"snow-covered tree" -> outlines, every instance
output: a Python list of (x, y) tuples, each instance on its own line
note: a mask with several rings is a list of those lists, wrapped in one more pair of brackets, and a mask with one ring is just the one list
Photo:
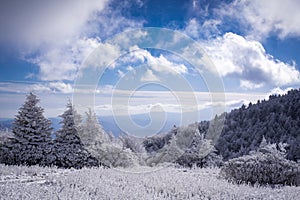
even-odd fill
[(18, 112), (15, 119), (13, 129), (14, 138), (12, 139), (3, 146), (2, 149), (4, 157), (4, 162), (8, 164), (19, 164), (34, 165), (38, 164), (43, 165), (49, 165), (47, 158), (48, 153), (51, 152), (52, 143), (51, 134), (52, 129), (50, 120), (46, 119), (43, 114), (44, 109), (38, 105), (39, 101), (38, 97), (32, 92), (27, 95), (25, 103), (21, 107)]
[[(153, 138), (149, 138), (145, 140), (146, 144), (145, 147), (154, 147), (149, 144), (156, 142), (158, 144), (164, 144), (162, 148), (158, 148), (158, 150), (154, 151), (148, 151), (148, 156), (146, 159), (146, 163), (150, 166), (165, 162), (173, 162), (179, 164), (183, 166), (191, 167), (195, 165), (200, 167), (215, 166), (220, 166), (222, 163), (222, 157), (216, 154), (216, 150), (213, 145), (211, 140), (205, 139), (203, 130), (201, 129), (202, 132), (199, 131), (198, 122), (185, 127), (176, 128), (176, 131), (170, 132), (172, 135), (171, 139), (167, 139), (163, 140), (168, 135), (162, 136), (164, 137), (158, 136)], [(166, 142), (159, 142), (160, 140)]]
[(199, 130), (197, 128), (195, 132), (194, 131), (194, 136), (191, 144), (185, 151), (176, 161), (179, 164), (185, 166), (191, 167), (195, 165), (199, 167), (213, 166), (217, 166), (220, 165), (222, 159), (214, 152), (216, 151), (213, 145), (211, 140), (209, 140), (205, 139), (203, 134), (200, 134)]
[(21, 108), (19, 110), (18, 114), (17, 114), (14, 122), (13, 133), (15, 134), (16, 138), (25, 139), (29, 141), (47, 141), (51, 140), (50, 134), (51, 134), (52, 129), (50, 120), (46, 119), (43, 115), (44, 109), (38, 105), (39, 101), (40, 101), (36, 95), (31, 92), (27, 97), (25, 102)]
[(128, 148), (124, 146), (122, 142), (119, 138), (115, 138), (111, 133), (106, 133), (101, 126), (98, 121), (95, 113), (90, 109), (86, 113), (84, 121), (81, 123), (77, 123), (77, 130), (79, 136), (83, 144), (88, 151), (94, 157), (102, 164), (107, 166), (114, 167), (127, 167), (135, 165), (139, 163), (137, 155)]
[(107, 166), (114, 167), (128, 167), (135, 166), (139, 164), (139, 159), (136, 154), (132, 152), (129, 148), (123, 148), (120, 143), (115, 141), (115, 142), (101, 144), (101, 148), (98, 149), (98, 153), (97, 158), (100, 162)]
[(118, 139), (122, 142), (123, 149), (130, 149), (133, 154), (138, 158), (138, 163), (141, 165), (145, 165), (145, 160), (147, 156), (147, 154), (143, 144), (144, 138), (140, 138), (127, 134), (124, 133), (120, 135)]
[(184, 152), (183, 150), (178, 147), (177, 141), (178, 141), (176, 136), (173, 136), (173, 137), (170, 142), (161, 149), (156, 152), (152, 152), (148, 157), (146, 160), (147, 165), (152, 166), (156, 165), (160, 163), (166, 163), (164, 162), (172, 163), (176, 161)]
[(93, 156), (98, 157), (99, 152), (99, 148), (101, 148), (101, 144), (105, 143), (110, 142), (111, 138), (110, 137), (104, 130), (98, 121), (95, 113), (89, 108), (88, 112), (84, 113), (86, 114), (84, 122), (82, 123), (80, 128), (78, 131), (78, 133), (83, 143), (86, 148)]
[(183, 150), (185, 150), (190, 147), (193, 141), (196, 132), (197, 130), (199, 132), (198, 128), (198, 124), (196, 123), (192, 124), (191, 124), (186, 127), (182, 127), (178, 128), (176, 135), (177, 141), (176, 143), (178, 147), (182, 149)]
[(129, 148), (132, 152), (137, 153), (145, 153), (145, 149), (143, 145), (143, 138), (140, 138), (127, 134), (124, 133), (120, 135), (119, 138), (122, 142), (124, 148)]
[(67, 110), (60, 116), (63, 119), (61, 123), (63, 127), (57, 131), (55, 142), (55, 147), (56, 151), (54, 156), (56, 157), (55, 164), (60, 167), (68, 168), (72, 167), (77, 168), (81, 168), (84, 166), (96, 166), (99, 164), (97, 159), (92, 156), (84, 147), (84, 145), (78, 135), (78, 131), (79, 127), (77, 126), (80, 122), (80, 118), (73, 107), (70, 101), (67, 105)]
[(226, 162), (222, 168), (221, 171), (222, 176), (227, 179), (232, 181), (239, 182), (267, 184), (275, 184), (300, 185), (300, 168), (299, 164), (289, 160), (285, 159), (284, 154), (285, 156), (284, 144), (267, 144), (264, 138), (261, 143), (260, 147), (257, 151), (245, 156), (237, 158), (232, 159)]

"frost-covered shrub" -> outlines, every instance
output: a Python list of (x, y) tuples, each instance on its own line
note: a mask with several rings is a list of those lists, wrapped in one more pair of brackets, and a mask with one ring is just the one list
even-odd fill
[(177, 134), (173, 136), (169, 142), (162, 148), (154, 152), (149, 153), (146, 161), (147, 165), (151, 166), (160, 164), (165, 162), (172, 163), (176, 163), (182, 166), (187, 167), (197, 166), (200, 167), (211, 167), (220, 166), (222, 162), (222, 158), (215, 153), (215, 149), (211, 141), (204, 138), (204, 134), (201, 134), (196, 124), (192, 124), (186, 127), (178, 128)]
[(253, 153), (250, 155), (232, 159), (225, 163), (221, 170), (221, 175), (227, 179), (233, 181), (238, 182), (266, 184), (277, 184), (296, 185), (300, 186), (300, 165), (292, 161), (290, 161), (284, 158), (283, 153), (277, 150), (274, 144), (259, 149), (258, 152)]
[(102, 144), (100, 148), (96, 151), (98, 151), (98, 155), (96, 158), (102, 163), (107, 166), (114, 167), (131, 167), (139, 164), (137, 155), (127, 148), (122, 148), (119, 143), (113, 142), (111, 143), (106, 143)]

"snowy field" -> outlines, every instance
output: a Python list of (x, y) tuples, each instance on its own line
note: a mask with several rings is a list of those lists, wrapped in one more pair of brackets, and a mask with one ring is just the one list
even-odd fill
[(133, 168), (126, 172), (122, 170), (97, 168), (91, 169), (71, 170), (51, 168), (31, 167), (16, 167), (0, 165), (0, 199), (104, 199), (191, 199), (254, 199), (298, 199), (300, 195), (300, 187), (267, 187), (253, 186), (242, 184), (240, 185), (229, 183), (223, 179), (219, 178), (219, 169), (186, 169), (176, 168), (171, 166), (158, 168)]

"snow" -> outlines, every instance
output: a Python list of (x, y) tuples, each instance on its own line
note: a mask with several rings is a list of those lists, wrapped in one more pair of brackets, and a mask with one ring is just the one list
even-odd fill
[[(300, 187), (296, 187), (286, 186), (282, 187), (254, 186), (243, 184), (232, 184), (219, 177), (219, 168), (195, 168), (191, 169), (177, 168), (173, 166), (162, 166), (157, 168), (145, 167), (138, 167), (124, 170), (120, 169), (97, 168), (84, 168), (79, 170), (69, 169), (45, 168), (34, 166), (29, 167), (11, 166), (0, 165), (0, 189), (1, 199), (100, 199), (297, 199), (300, 194)], [(13, 179), (15, 181), (8, 181)]]

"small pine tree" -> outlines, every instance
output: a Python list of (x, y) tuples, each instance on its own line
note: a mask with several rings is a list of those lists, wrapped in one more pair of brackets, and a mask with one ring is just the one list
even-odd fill
[(55, 140), (56, 154), (56, 159), (55, 163), (58, 167), (69, 168), (73, 167), (76, 168), (81, 168), (84, 166), (97, 166), (98, 162), (96, 158), (92, 157), (88, 151), (84, 147), (83, 143), (78, 135), (78, 131), (79, 127), (78, 126), (80, 122), (80, 115), (77, 114), (72, 105), (69, 101), (67, 105), (67, 110), (60, 116), (63, 119), (61, 123), (62, 125), (61, 129), (57, 131), (57, 136)]
[(170, 140), (169, 144), (165, 145), (162, 149), (160, 149), (156, 152), (152, 152), (146, 160), (146, 164), (150, 166), (159, 165), (157, 164), (168, 162), (166, 163), (171, 163), (175, 162), (177, 158), (181, 156), (184, 152), (184, 151), (179, 148), (177, 142), (178, 140), (176, 136), (172, 136), (174, 137)]
[(221, 162), (221, 158), (218, 157), (215, 153), (216, 150), (212, 144), (212, 141), (210, 140), (205, 139), (203, 134), (200, 134), (199, 130), (197, 129), (196, 128), (192, 142), (189, 148), (187, 148), (183, 154), (176, 160), (177, 163), (183, 166), (191, 167), (195, 165), (199, 167), (214, 166), (218, 166)]
[(78, 132), (81, 139), (84, 145), (89, 152), (96, 157), (97, 157), (98, 152), (99, 153), (97, 149), (99, 149), (101, 145), (105, 142), (109, 142), (110, 140), (109, 135), (104, 131), (102, 127), (99, 123), (95, 114), (90, 108), (86, 113), (86, 117), (80, 128)]
[(46, 119), (43, 115), (44, 109), (38, 105), (39, 101), (37, 96), (31, 92), (27, 95), (25, 103), (23, 104), (15, 118), (13, 129), (14, 138), (3, 146), (2, 150), (6, 156), (4, 156), (4, 163), (9, 164), (16, 164), (37, 165), (35, 164), (43, 165), (47, 165), (51, 164), (47, 162), (46, 156), (51, 150), (51, 142), (52, 144), (51, 133), (52, 129), (50, 120)]

